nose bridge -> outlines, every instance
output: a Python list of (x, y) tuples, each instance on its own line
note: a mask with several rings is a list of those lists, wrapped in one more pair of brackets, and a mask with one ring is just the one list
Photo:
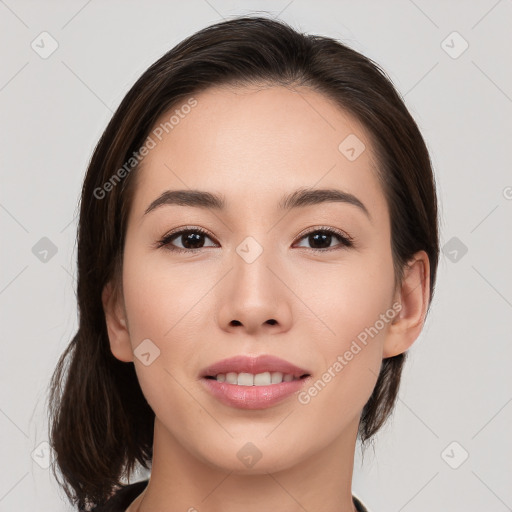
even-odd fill
[(221, 291), (221, 296), (218, 305), (218, 320), (221, 328), (228, 330), (235, 326), (241, 326), (246, 330), (253, 333), (260, 329), (278, 329), (289, 328), (290, 318), (290, 304), (287, 303), (286, 288), (276, 276), (280, 264), (277, 252), (270, 247), (270, 237), (265, 236), (265, 230), (259, 230), (258, 234), (246, 236), (234, 249), (230, 263), (231, 270), (227, 276)]
[[(252, 298), (256, 301), (263, 300), (268, 300), (269, 297), (275, 297), (275, 292), (273, 284), (275, 277), (269, 268), (276, 259), (271, 257), (273, 252), (270, 246), (269, 237), (258, 236), (259, 240), (254, 235), (248, 235), (236, 246), (232, 261), (234, 269), (233, 276), (236, 291), (242, 296), (247, 299)], [(266, 298), (261, 295), (267, 295)]]

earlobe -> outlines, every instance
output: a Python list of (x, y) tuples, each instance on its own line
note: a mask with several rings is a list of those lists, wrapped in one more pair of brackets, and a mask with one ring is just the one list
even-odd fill
[(121, 361), (126, 362), (133, 362), (133, 353), (130, 341), (129, 331), (128, 331), (124, 308), (121, 302), (122, 298), (111, 282), (104, 286), (102, 293), (102, 301), (111, 351), (114, 356)]
[(401, 304), (400, 310), (389, 326), (383, 349), (383, 358), (391, 357), (402, 353), (409, 349), (421, 332), (428, 308), (430, 289), (430, 267), (427, 253), (422, 250), (415, 254), (406, 267), (400, 288), (397, 292), (396, 301)]

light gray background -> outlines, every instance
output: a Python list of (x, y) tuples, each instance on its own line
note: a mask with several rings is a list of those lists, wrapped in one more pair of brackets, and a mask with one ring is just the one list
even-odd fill
[[(430, 149), (439, 188), (442, 251), (436, 294), (424, 331), (411, 350), (394, 416), (377, 438), (375, 452), (367, 450), (363, 465), (357, 450), (352, 490), (375, 512), (512, 511), (511, 371), (512, 283), (512, 177), (510, 166), (512, 95), (511, 47), (512, 0), (446, 1), (252, 1), (194, 0), (189, 2), (95, 1), (0, 1), (1, 66), (0, 70), (1, 152), (0, 220), (2, 232), (0, 303), (2, 319), (0, 410), (0, 511), (71, 511), (45, 466), (49, 459), (46, 424), (46, 389), (53, 367), (76, 330), (75, 275), (76, 207), (85, 170), (97, 140), (126, 92), (151, 63), (188, 35), (224, 17), (263, 10), (305, 31), (338, 38), (378, 62), (388, 72), (420, 127)], [(55, 53), (43, 60), (30, 43), (42, 45), (40, 35), (45, 30), (59, 43)], [(48, 237), (59, 251), (45, 262), (31, 250), (42, 237)], [(459, 56), (466, 40), (470, 47)]]

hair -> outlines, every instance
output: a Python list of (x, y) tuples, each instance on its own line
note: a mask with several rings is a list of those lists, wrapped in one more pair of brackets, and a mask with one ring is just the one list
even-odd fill
[[(122, 483), (120, 479), (131, 474), (137, 463), (148, 470), (152, 460), (154, 415), (141, 390), (134, 367), (115, 358), (110, 349), (102, 300), (102, 289), (111, 281), (116, 293), (122, 288), (121, 275), (126, 223), (134, 192), (138, 163), (127, 172), (126, 165), (143, 145), (159, 117), (193, 94), (218, 86), (303, 86), (322, 94), (357, 119), (368, 132), (377, 162), (376, 172), (389, 208), (391, 228), (391, 243), (395, 283), (401, 283), (408, 261), (419, 250), (427, 251), (430, 267), (430, 295), (427, 314), (432, 300), (439, 254), (437, 203), (434, 177), (428, 152), (420, 131), (390, 79), (375, 62), (336, 40), (322, 36), (302, 34), (283, 22), (259, 16), (240, 16), (207, 27), (185, 39), (151, 65), (139, 78), (125, 96), (95, 147), (82, 187), (77, 238), (77, 295), (79, 322), (78, 330), (57, 363), (50, 383), (49, 438), (64, 482), (60, 482), (54, 466), (53, 473), (69, 499), (81, 510), (105, 502)], [(394, 408), (406, 353), (383, 359), (375, 387), (361, 414), (358, 435), (364, 444), (381, 428)]]

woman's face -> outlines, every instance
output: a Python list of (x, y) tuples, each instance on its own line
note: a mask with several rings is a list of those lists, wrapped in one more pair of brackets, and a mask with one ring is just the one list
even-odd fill
[[(146, 156), (139, 173), (127, 227), (123, 269), (123, 298), (129, 339), (111, 347), (118, 359), (133, 361), (144, 394), (169, 442), (179, 445), (205, 463), (233, 471), (274, 471), (295, 465), (349, 437), (353, 442), (362, 409), (372, 392), (385, 351), (386, 335), (396, 309), (388, 207), (372, 167), (373, 151), (366, 130), (354, 119), (317, 92), (304, 88), (269, 87), (264, 89), (236, 88), (214, 88), (193, 96), (197, 103), (163, 115), (150, 136), (155, 144)], [(213, 396), (202, 375), (204, 369), (221, 360), (240, 356), (273, 355), (303, 369), (310, 375), (293, 394), (265, 406), (260, 400), (244, 409)], [(166, 191), (203, 191), (223, 197), (223, 209), (162, 202), (145, 213), (149, 206)], [(345, 201), (307, 201), (287, 210), (280, 207), (281, 199), (299, 190), (331, 189), (355, 196), (361, 205)], [(166, 246), (156, 247), (166, 234), (183, 229), (193, 230), (167, 241)], [(252, 470), (243, 461), (244, 451), (261, 458)], [(354, 241), (349, 247), (335, 234), (325, 236), (324, 229), (337, 230)], [(168, 122), (172, 114), (176, 115), (164, 130), (159, 124)]]

